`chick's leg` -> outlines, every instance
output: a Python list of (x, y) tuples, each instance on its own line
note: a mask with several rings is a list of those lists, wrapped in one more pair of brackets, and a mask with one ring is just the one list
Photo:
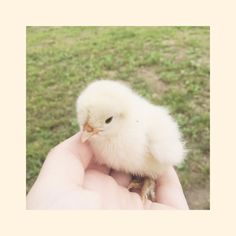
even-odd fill
[(128, 186), (128, 190), (141, 190), (143, 185), (143, 178), (138, 176), (132, 176), (132, 179), (129, 185)]
[(156, 201), (156, 197), (155, 190), (156, 187), (155, 180), (151, 178), (147, 177), (145, 177), (143, 181), (143, 185), (141, 191), (141, 197), (144, 202), (146, 199), (150, 199), (152, 201)]

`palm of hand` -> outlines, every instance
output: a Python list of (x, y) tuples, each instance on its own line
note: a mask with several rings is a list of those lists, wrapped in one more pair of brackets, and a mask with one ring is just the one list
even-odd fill
[[(30, 191), (27, 197), (27, 208), (32, 209), (111, 209), (170, 209), (170, 207), (148, 201), (143, 203), (139, 195), (128, 191), (127, 187), (131, 179), (129, 175), (111, 170), (104, 166), (98, 165), (93, 162), (92, 153), (88, 145), (89, 144), (81, 144), (79, 140), (81, 134), (77, 134), (63, 142), (53, 149), (48, 155), (39, 175), (37, 180)], [(157, 195), (161, 203), (165, 203), (162, 198), (169, 200), (168, 193), (167, 197), (161, 193)], [(187, 208), (187, 203), (182, 200), (181, 204), (179, 204), (179, 208)], [(165, 194), (165, 186), (158, 186), (161, 191), (161, 188)], [(174, 206), (176, 205), (171, 203), (170, 205)]]

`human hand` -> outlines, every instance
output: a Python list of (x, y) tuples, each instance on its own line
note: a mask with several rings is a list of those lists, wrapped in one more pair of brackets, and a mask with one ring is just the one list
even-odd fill
[(88, 143), (82, 144), (80, 141), (80, 133), (78, 133), (58, 145), (50, 151), (45, 161), (37, 179), (27, 196), (27, 209), (189, 209), (183, 193), (182, 188), (177, 175), (173, 168), (170, 169), (158, 179), (156, 192), (157, 202), (152, 202), (148, 199), (144, 204), (141, 199), (137, 193), (129, 192), (127, 188), (131, 180), (131, 176), (127, 174), (111, 170), (107, 167), (96, 164), (93, 160), (93, 155)]

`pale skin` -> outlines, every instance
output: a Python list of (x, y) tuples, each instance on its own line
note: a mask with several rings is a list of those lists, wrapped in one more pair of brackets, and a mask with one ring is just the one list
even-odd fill
[(81, 143), (80, 137), (80, 133), (78, 133), (58, 145), (50, 151), (45, 161), (37, 179), (27, 196), (27, 209), (150, 209), (170, 210), (177, 209), (188, 209), (188, 205), (184, 196), (181, 185), (175, 171), (172, 167), (167, 171), (157, 180), (156, 187), (156, 202), (151, 202), (150, 200), (142, 201), (139, 193), (130, 192), (127, 188), (131, 180), (131, 176), (127, 174), (109, 169), (108, 167), (99, 165), (94, 162), (92, 151), (88, 143)]

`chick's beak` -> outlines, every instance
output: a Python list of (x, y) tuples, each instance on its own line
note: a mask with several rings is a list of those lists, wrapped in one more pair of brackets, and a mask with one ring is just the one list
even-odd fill
[(87, 123), (86, 123), (83, 128), (83, 130), (81, 136), (81, 142), (83, 143), (87, 141), (90, 137), (99, 132), (98, 131), (98, 130), (94, 128)]

